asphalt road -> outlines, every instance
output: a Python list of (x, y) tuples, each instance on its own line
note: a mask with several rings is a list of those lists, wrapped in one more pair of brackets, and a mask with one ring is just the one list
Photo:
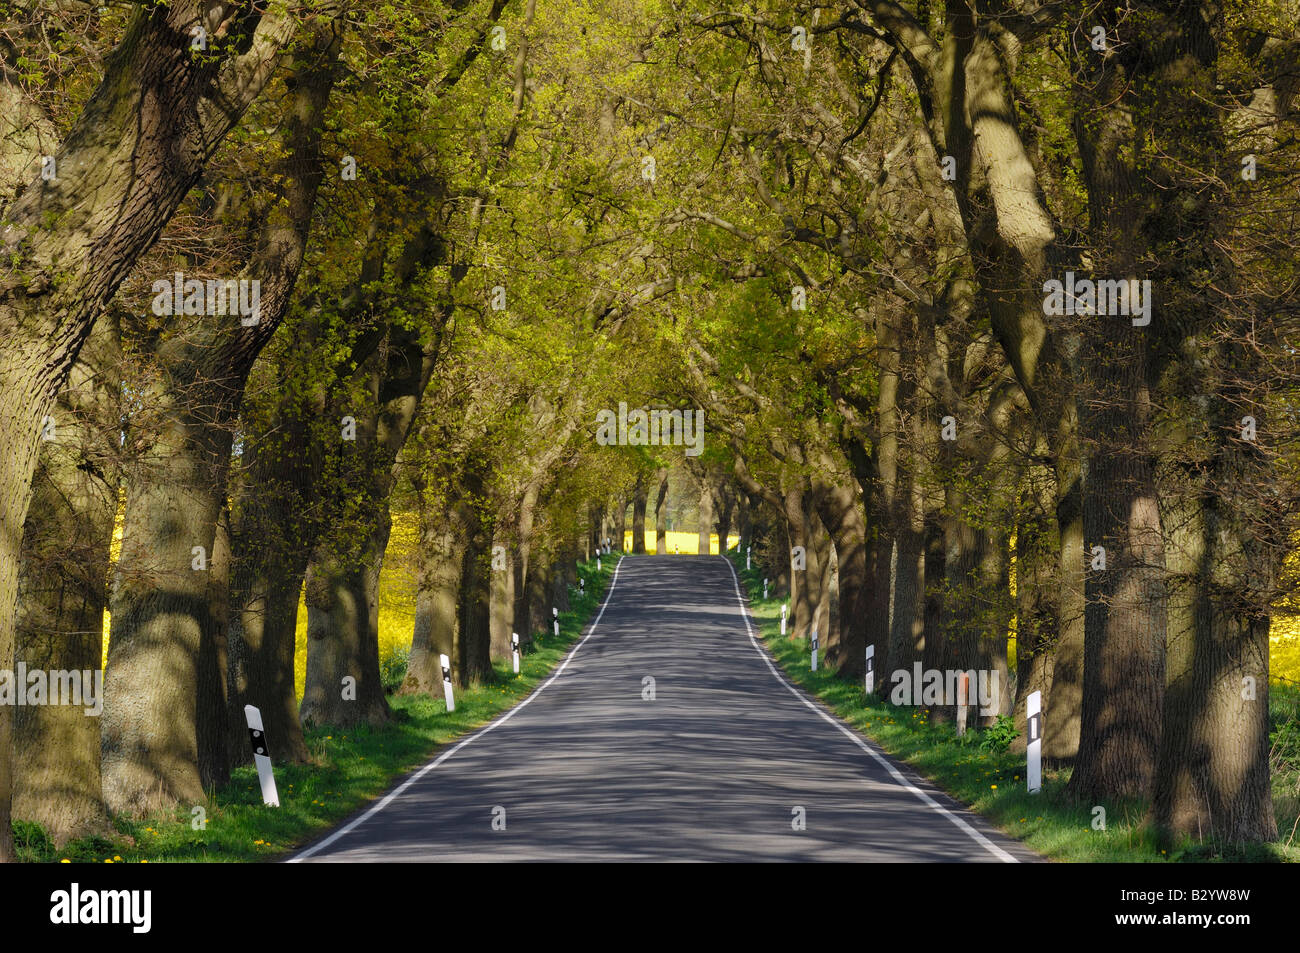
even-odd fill
[[(291, 858), (291, 862), (516, 861), (1027, 861), (1039, 858), (880, 752), (786, 682), (757, 642), (730, 564), (719, 556), (624, 557), (599, 616), (556, 674), (526, 701), (402, 780), (390, 793)], [(644, 700), (646, 677), (654, 679), (654, 700)]]

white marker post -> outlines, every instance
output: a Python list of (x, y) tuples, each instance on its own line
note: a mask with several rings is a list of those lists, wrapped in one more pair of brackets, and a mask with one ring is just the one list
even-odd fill
[(967, 729), (967, 710), (969, 686), (969, 675), (963, 671), (959, 676), (956, 718), (956, 732), (958, 737), (964, 736)]
[(1026, 709), (1027, 719), (1027, 785), (1029, 793), (1039, 793), (1041, 789), (1041, 754), (1042, 730), (1041, 692), (1037, 690), (1028, 696)]
[(868, 696), (872, 695), (874, 691), (874, 644), (866, 645), (865, 656), (865, 691)]
[(811, 652), (811, 670), (815, 672), (818, 666), (818, 650), (819, 646), (817, 629), (813, 629), (811, 640), (812, 651)]
[(780, 632), (783, 637), (787, 632), (787, 617), (788, 603), (783, 603), (781, 609)]
[(583, 594), (585, 594), (585, 578), (580, 577), (580, 589)]
[(597, 566), (597, 570), (599, 573), (602, 569), (601, 557), (598, 555), (596, 559)]
[(765, 577), (763, 581), (763, 599), (766, 600), (768, 596), (768, 579)]
[(520, 668), (520, 646), (518, 633), (512, 633), (512, 651), (513, 671), (515, 675), (519, 674)]
[(751, 569), (751, 547), (747, 546), (746, 551), (746, 569), (747, 571)]
[(558, 608), (553, 607), (553, 623), (554, 635), (558, 637), (559, 633)]
[(244, 709), (263, 798), (265, 805), (279, 807), (278, 793), (274, 777), (262, 720), (259, 709), (252, 705), (246, 705)]
[(443, 676), (444, 694), (446, 705), (447, 712), (453, 712), (455, 708), (453, 689), (451, 678), (449, 657), (445, 654), (440, 654), (440, 662)]

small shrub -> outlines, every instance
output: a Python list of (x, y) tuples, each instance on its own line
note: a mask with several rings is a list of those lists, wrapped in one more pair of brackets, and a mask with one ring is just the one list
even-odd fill
[(993, 724), (982, 732), (979, 747), (983, 750), (995, 753), (1000, 753), (1005, 751), (1009, 748), (1011, 743), (1020, 733), (1015, 729), (1013, 719), (1007, 715), (999, 715)]

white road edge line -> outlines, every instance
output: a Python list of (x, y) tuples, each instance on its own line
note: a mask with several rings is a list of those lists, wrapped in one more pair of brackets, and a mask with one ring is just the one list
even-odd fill
[(914, 785), (893, 765), (865, 741), (862, 736), (851, 730), (811, 701), (797, 688), (785, 679), (756, 640), (750, 621), (748, 608), (743, 600), (736, 571), (730, 560), (723, 556), (725, 561), (732, 574), (737, 598), (750, 642), (763, 660), (774, 677), (801, 702), (825, 721), (837, 729), (878, 762), (899, 784), (937, 812), (946, 817), (1003, 863), (1020, 863), (1019, 859), (1000, 848), (963, 819), (949, 811), (923, 791)]
[(297, 863), (317, 853), (355, 829), (366, 820), (383, 809), (405, 790), (428, 772), (437, 767), (457, 752), (506, 722), (525, 707), (562, 674), (569, 663), (589, 638), (594, 634), (614, 591), (620, 567), (624, 557), (620, 556), (604, 598), (596, 617), (587, 633), (569, 653), (553, 674), (524, 700), (487, 725), (428, 763), (399, 786), (350, 823), (323, 840), (288, 859), (285, 863)]

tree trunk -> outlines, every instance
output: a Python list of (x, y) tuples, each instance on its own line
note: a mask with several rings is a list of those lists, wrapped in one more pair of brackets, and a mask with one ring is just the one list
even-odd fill
[(469, 537), (470, 543), (465, 549), (458, 602), (460, 670), (458, 684), (463, 687), (491, 681), (494, 674), (491, 663), (489, 590), (491, 575), (489, 541), (491, 537), (491, 527), (483, 525), (482, 516), (475, 511), (471, 517)]
[(470, 518), (466, 503), (460, 499), (446, 499), (433, 506), (422, 504), (420, 508), (420, 540), (415, 621), (406, 677), (401, 689), (402, 694), (422, 693), (441, 698), (442, 682), (440, 655), (447, 654), (455, 677), (461, 666), (455, 652), (459, 599), (465, 556), (466, 521)]
[(1030, 468), (1017, 511), (1015, 548), (1016, 630), (1016, 686), (1014, 716), (1019, 735), (1015, 743), (1017, 750), (1024, 750), (1026, 736), (1026, 698), (1036, 690), (1041, 693), (1045, 711), (1057, 711), (1057, 705), (1051, 698), (1051, 674), (1059, 633), (1059, 537), (1054, 516), (1054, 482), (1047, 467)]
[(244, 452), (243, 486), (237, 495), (232, 525), (231, 623), (228, 635), (228, 690), (231, 736), (229, 748), (232, 765), (249, 763), (253, 755), (246, 737), (245, 704), (259, 708), (268, 745), (276, 762), (304, 763), (309, 759), (299, 719), (295, 667), (297, 624), (307, 565), (320, 533), (314, 496), (320, 482), (321, 449), (310, 433), (310, 423), (324, 415), (323, 391), (305, 405), (277, 415), (270, 426), (250, 428)]
[(1084, 527), (1090, 555), (1096, 545), (1104, 548), (1105, 568), (1088, 570), (1086, 590), (1084, 685), (1079, 752), (1069, 786), (1076, 796), (1092, 800), (1150, 795), (1161, 730), (1165, 676), (1166, 607), (1162, 531), (1152, 463), (1144, 447), (1149, 408), (1144, 405), (1145, 341), (1133, 337), (1133, 329), (1125, 327), (1118, 334), (1098, 332), (1090, 364), (1098, 392), (1107, 395), (1109, 404), (1093, 414), (1083, 430), (1100, 441), (1090, 456), (1084, 496)]
[(530, 578), (536, 571), (533, 549), (534, 545), (534, 527), (541, 482), (536, 480), (527, 486), (520, 503), (517, 521), (517, 551), (513, 564), (513, 628), (519, 630), (521, 642), (529, 642), (533, 631), (532, 620), (532, 604), (534, 589), (530, 585)]
[(698, 532), (697, 553), (703, 555), (709, 555), (711, 551), (711, 538), (713, 531), (713, 490), (707, 471), (701, 474), (700, 485), (698, 519), (697, 528)]
[[(924, 495), (918, 484), (910, 484), (904, 500), (907, 505), (897, 536), (897, 549), (893, 559), (893, 606), (890, 618), (890, 657), (893, 670), (911, 671), (914, 663), (923, 660), (925, 649), (925, 616), (926, 568)], [(877, 680), (886, 679), (892, 670), (878, 666)]]
[(716, 495), (720, 503), (718, 510), (717, 527), (719, 542), (719, 553), (725, 555), (728, 550), (728, 540), (731, 533), (733, 506), (735, 501), (733, 496), (725, 486), (720, 486)]
[(656, 554), (663, 555), (667, 553), (666, 531), (667, 517), (667, 502), (669, 486), (668, 481), (668, 470), (661, 468), (659, 478), (659, 486), (656, 505)]
[(646, 555), (645, 536), (645, 527), (648, 498), (648, 490), (645, 473), (638, 473), (634, 492), (632, 530), (632, 554), (637, 555)]
[[(230, 433), (201, 426), (186, 414), (172, 410), (149, 449), (130, 465), (122, 544), (111, 600), (112, 617), (102, 727), (104, 796), (111, 810), (139, 815), (174, 804), (199, 804), (205, 799), (199, 764), (199, 714), (213, 711), (213, 700), (200, 697), (200, 690), (213, 688), (208, 666), (215, 663), (214, 635), (221, 629), (210, 596), (216, 526), (224, 496), (224, 474), (231, 443)], [(171, 394), (153, 391), (150, 404), (175, 407)]]
[[(819, 513), (834, 545), (837, 558), (838, 584), (838, 639), (826, 642), (826, 661), (837, 668), (841, 677), (855, 682), (863, 679), (871, 582), (867, 557), (866, 526), (854, 488), (844, 484), (823, 487), (818, 493)], [(882, 645), (877, 650), (882, 661), (887, 652), (887, 646)]]
[(100, 318), (52, 414), (54, 439), (43, 443), (30, 512), (25, 525), (18, 606), (16, 658), (30, 669), (82, 672), (82, 705), (21, 706), (14, 709), (15, 782), (13, 801), (14, 818), (39, 823), (57, 846), (85, 835), (112, 836), (113, 830), (102, 798), (99, 718), (87, 716), (88, 694), (101, 689), (103, 613), (107, 605), (111, 542), (119, 499), (120, 344), (115, 317), (111, 311)]
[(307, 569), (304, 598), (308, 609), (306, 686), (299, 715), (303, 725), (349, 726), (356, 724), (380, 725), (391, 716), (380, 677), (378, 650), (378, 581), (391, 527), (387, 502), (383, 502), (357, 553), (327, 545), (319, 546)]
[(489, 601), (490, 605), (490, 654), (493, 660), (509, 658), (511, 651), (511, 639), (514, 628), (515, 586), (515, 566), (516, 558), (513, 535), (506, 528), (506, 520), (498, 519), (496, 533), (493, 538), (492, 566)]
[(747, 492), (741, 491), (738, 498), (738, 525), (740, 538), (737, 550), (743, 555), (750, 551), (753, 543), (753, 523), (752, 514), (753, 504)]
[(627, 515), (628, 501), (624, 498), (620, 498), (617, 506), (613, 529), (614, 535), (613, 550), (617, 552), (625, 551), (627, 544)]

